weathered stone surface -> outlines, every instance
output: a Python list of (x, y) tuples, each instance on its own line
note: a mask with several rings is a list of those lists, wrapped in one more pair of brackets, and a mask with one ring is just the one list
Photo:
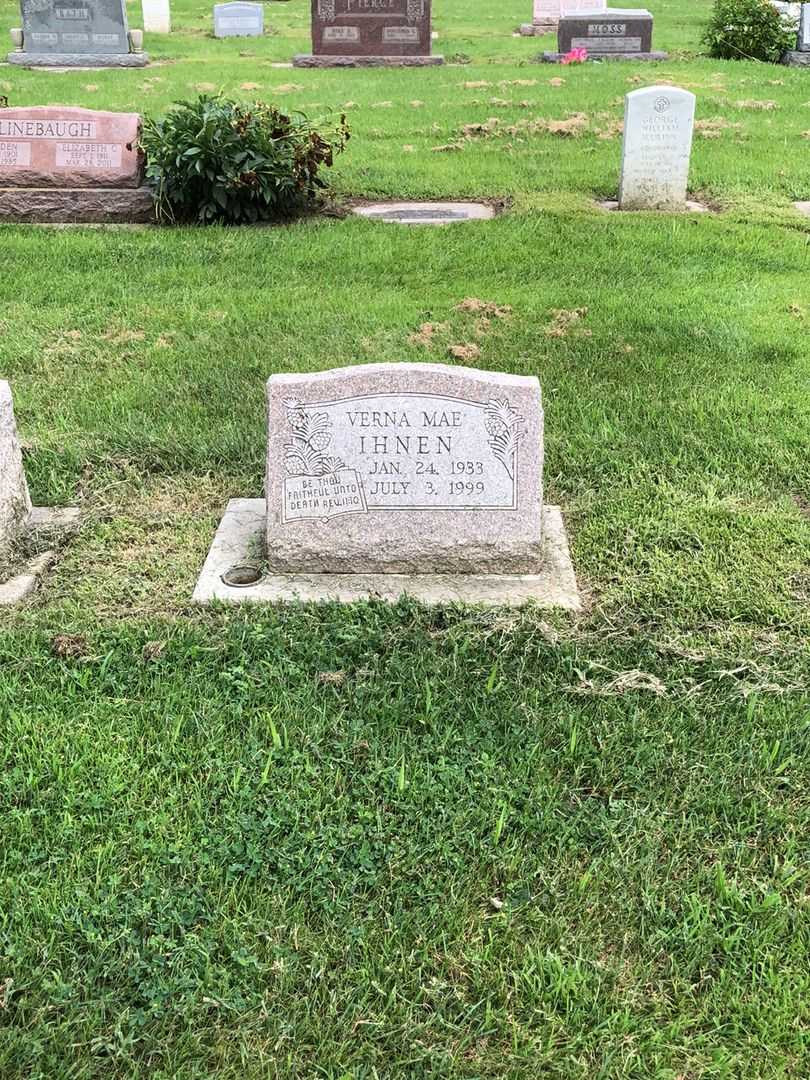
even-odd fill
[(146, 188), (130, 189), (62, 189), (0, 188), (0, 222), (68, 224), (119, 223), (149, 223), (155, 220), (154, 201), (150, 190)]
[(0, 187), (69, 188), (96, 187), (109, 188), (138, 187), (142, 175), (142, 158), (137, 145), (141, 121), (137, 114), (102, 112), (73, 107), (37, 106), (28, 108), (0, 108)]
[(312, 51), (315, 56), (366, 57), (402, 56), (425, 57), (431, 54), (431, 0), (312, 0)]
[(438, 66), (444, 64), (444, 58), (440, 55), (418, 56), (334, 56), (303, 54), (297, 54), (293, 61), (293, 67), (300, 68), (359, 68), (382, 67), (409, 67)]
[(494, 207), (481, 203), (445, 202), (390, 202), (355, 206), (354, 214), (375, 220), (411, 225), (436, 225), (475, 220), (492, 219), (495, 215)]
[(143, 68), (149, 63), (149, 56), (145, 52), (117, 54), (48, 54), (16, 51), (7, 55), (7, 63), (28, 68), (50, 67), (63, 68), (76, 68), (86, 70), (98, 68)]
[(5, 557), (14, 541), (26, 526), (31, 512), (31, 503), (26, 482), (14, 413), (11, 389), (7, 381), (0, 381), (0, 558)]
[(310, 375), (275, 375), (268, 381), (267, 562), (275, 572), (362, 573), (536, 573), (541, 563), (543, 427), (540, 387), (536, 378), (431, 364), (373, 364)]
[(556, 21), (552, 23), (530, 23), (522, 24), (519, 28), (519, 33), (523, 36), (543, 36), (556, 30), (558, 24)]
[(43, 574), (48, 570), (55, 560), (55, 552), (47, 551), (32, 560), (17, 574), (9, 580), (4, 582), (0, 581), (0, 606), (13, 606), (19, 604), (33, 594)]
[(142, 0), (143, 28), (146, 33), (169, 34), (171, 30), (171, 21), (170, 0)]
[(686, 205), (687, 187), (695, 112), (695, 96), (689, 91), (670, 86), (651, 86), (626, 94), (619, 202), (621, 210), (666, 209), (684, 209)]
[(130, 39), (127, 22), (125, 0), (21, 0), (23, 27), (23, 48), (8, 55), (9, 63), (25, 66), (143, 66), (149, 59), (142, 53), (130, 52)]
[(574, 49), (585, 48), (590, 59), (620, 53), (625, 54), (652, 53), (653, 18), (649, 11), (642, 9), (606, 9), (602, 12), (592, 12), (571, 14), (566, 6), (565, 14), (561, 17), (558, 28), (558, 53), (565, 54)]
[(563, 519), (559, 507), (543, 506), (541, 567), (537, 574), (352, 574), (270, 574), (262, 576), (259, 568), (257, 583), (235, 587), (227, 584), (234, 566), (260, 566), (255, 554), (262, 549), (266, 515), (264, 499), (235, 499), (230, 501), (220, 524), (194, 591), (193, 602), (260, 603), (337, 601), (345, 603), (373, 599), (393, 602), (405, 595), (427, 604), (465, 603), (504, 606), (520, 606), (526, 603), (575, 611), (582, 608)]
[(263, 4), (235, 1), (233, 2), (213, 5), (214, 36), (218, 38), (261, 36), (264, 31), (264, 9)]

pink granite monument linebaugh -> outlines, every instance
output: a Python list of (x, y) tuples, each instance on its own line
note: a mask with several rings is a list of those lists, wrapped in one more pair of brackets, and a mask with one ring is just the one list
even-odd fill
[(26, 222), (141, 222), (153, 219), (153, 200), (149, 191), (142, 186), (143, 162), (139, 148), (140, 120), (138, 114), (103, 112), (64, 106), (38, 106), (27, 108), (0, 108), (0, 220)]
[(100, 112), (75, 107), (35, 106), (37, 107), (0, 109), (0, 187), (138, 187), (142, 169), (137, 145), (141, 121), (137, 114)]

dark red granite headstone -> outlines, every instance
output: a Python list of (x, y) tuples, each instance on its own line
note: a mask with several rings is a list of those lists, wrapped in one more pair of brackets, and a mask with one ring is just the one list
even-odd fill
[(318, 56), (366, 56), (385, 57), (429, 56), (431, 51), (431, 0), (312, 0), (312, 25), (313, 55)]

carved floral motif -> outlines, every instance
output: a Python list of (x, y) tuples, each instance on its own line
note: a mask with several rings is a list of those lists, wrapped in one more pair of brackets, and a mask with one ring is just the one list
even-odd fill
[(525, 434), (524, 419), (505, 399), (491, 399), (487, 402), (485, 427), (490, 437), (488, 444), (495, 458), (502, 464), (510, 479), (514, 479), (516, 458), (518, 446)]
[(286, 399), (283, 403), (289, 423), (293, 432), (291, 441), (284, 445), (285, 457), (285, 471), (292, 476), (308, 476), (319, 477), (332, 474), (346, 467), (341, 459), (329, 456), (326, 451), (332, 441), (331, 420), (326, 413), (307, 412), (302, 404), (297, 399)]

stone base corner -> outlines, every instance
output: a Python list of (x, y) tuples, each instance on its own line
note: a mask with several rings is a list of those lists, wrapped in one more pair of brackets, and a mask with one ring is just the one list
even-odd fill
[(542, 572), (536, 575), (388, 574), (266, 574), (253, 585), (227, 585), (222, 577), (236, 567), (260, 567), (261, 559), (256, 556), (264, 547), (265, 503), (263, 499), (236, 499), (230, 501), (218, 529), (193, 595), (193, 602), (258, 603), (335, 601), (345, 603), (373, 599), (394, 602), (404, 594), (426, 604), (459, 603), (514, 607), (529, 603), (576, 612), (582, 609), (562, 514), (558, 507), (544, 507), (544, 563)]
[(116, 67), (138, 68), (145, 67), (149, 62), (149, 56), (145, 53), (103, 54), (88, 53), (80, 54), (36, 53), (24, 51), (15, 51), (7, 54), (7, 62), (14, 65), (32, 68), (95, 68)]
[(444, 57), (440, 55), (414, 56), (361, 56), (298, 54), (293, 58), (293, 66), (299, 68), (354, 68), (377, 67), (411, 67), (438, 66), (444, 64)]
[(622, 205), (616, 200), (598, 200), (597, 204), (600, 209), (611, 212), (618, 211), (625, 213), (635, 212), (682, 213), (710, 213), (710, 207), (696, 200), (687, 199), (683, 204), (671, 205), (646, 206)]
[(810, 66), (810, 51), (801, 51), (793, 50), (785, 53), (781, 62), (788, 66)]
[(519, 28), (519, 32), (521, 36), (541, 36), (556, 31), (558, 26), (558, 21), (550, 20), (546, 22), (524, 23)]
[[(28, 562), (20, 572), (6, 582), (0, 581), (0, 607), (12, 606), (22, 602), (34, 593), (42, 577), (52, 565), (57, 557), (54, 550), (46, 550)], [(55, 508), (42, 508), (34, 507), (31, 512), (27, 525), (28, 530), (55, 541), (59, 536), (76, 528), (80, 519), (80, 509), (75, 507)]]

